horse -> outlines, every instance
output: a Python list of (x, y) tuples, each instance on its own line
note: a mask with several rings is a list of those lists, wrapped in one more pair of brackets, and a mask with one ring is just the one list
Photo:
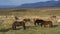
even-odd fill
[(16, 30), (16, 27), (23, 26), (24, 31), (26, 29), (25, 22), (23, 21), (17, 22), (19, 21), (14, 21), (14, 23), (12, 25), (12, 29), (15, 30)]
[(36, 26), (36, 24), (39, 25), (41, 25), (41, 27), (44, 26), (44, 27), (48, 25), (52, 27), (53, 26), (52, 21), (47, 21), (40, 19), (38, 19), (34, 21), (34, 25)]
[(44, 22), (44, 20), (40, 19), (36, 19), (34, 22), (35, 27), (37, 23), (37, 25), (38, 25)]
[(23, 21), (25, 21), (26, 24), (26, 22), (32, 24), (33, 23), (31, 19), (27, 18), (23, 19)]
[(28, 22), (32, 21), (28, 18), (24, 18), (26, 19), (23, 19), (23, 21)]
[(48, 24), (51, 28), (53, 26), (52, 21), (43, 21), (45, 22), (41, 23), (41, 28), (42, 26), (46, 27)]

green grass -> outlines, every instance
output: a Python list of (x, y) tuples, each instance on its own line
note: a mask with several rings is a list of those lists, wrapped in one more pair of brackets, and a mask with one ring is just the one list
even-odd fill
[[(35, 26), (32, 24), (26, 23), (26, 30), (24, 30), (22, 26), (18, 27), (17, 26), (17, 30), (12, 30), (11, 25), (12, 27), (12, 24), (4, 23), (3, 22), (0, 26), (0, 34), (60, 34), (60, 24), (53, 25), (55, 26), (53, 27), (47, 27)], [(7, 19), (6, 23), (8, 21)], [(53, 24), (55, 24), (54, 22)]]
[[(54, 8), (16, 8), (4, 9), (0, 9), (0, 15), (16, 15), (21, 16), (25, 15), (29, 16), (27, 15), (38, 16), (44, 16), (47, 15), (45, 16), (51, 15), (55, 15), (60, 16), (60, 10), (57, 9), (60, 9), (60, 8), (56, 8), (58, 7)], [(55, 9), (57, 10), (54, 10)]]
[(4, 27), (4, 28), (1, 29), (1, 26), (0, 29), (0, 34), (60, 34), (60, 26), (55, 27), (51, 28), (47, 27), (43, 27), (37, 26), (38, 27), (32, 26), (25, 26), (28, 28), (25, 30), (24, 31), (22, 27), (17, 28), (19, 29), (17, 30), (13, 30), (9, 28)]

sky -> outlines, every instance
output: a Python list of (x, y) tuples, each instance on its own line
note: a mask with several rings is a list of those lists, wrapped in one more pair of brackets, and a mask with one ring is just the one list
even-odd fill
[[(26, 3), (32, 3), (41, 2), (50, 1), (52, 0), (0, 0), (0, 5), (20, 5)], [(56, 1), (58, 0), (54, 0)]]

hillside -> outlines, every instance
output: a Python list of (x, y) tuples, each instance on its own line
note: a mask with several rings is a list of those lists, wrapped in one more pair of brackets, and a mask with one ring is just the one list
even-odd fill
[(20, 6), (17, 7), (20, 8), (30, 8), (41, 7), (49, 7), (54, 6), (52, 7), (56, 6), (60, 6), (60, 1), (45, 1), (47, 2), (43, 2), (31, 3), (23, 4)]
[(0, 15), (18, 15), (22, 16), (26, 15), (30, 15), (34, 16), (35, 15), (39, 16), (44, 15), (59, 15), (60, 17), (60, 7), (47, 7), (43, 8), (14, 8), (4, 9), (0, 9)]

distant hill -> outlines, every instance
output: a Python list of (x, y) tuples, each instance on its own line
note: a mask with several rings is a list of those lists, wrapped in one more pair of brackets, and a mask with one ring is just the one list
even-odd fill
[(60, 1), (48, 1), (44, 2), (40, 2), (34, 3), (23, 4), (18, 6), (12, 5), (0, 5), (0, 8), (35, 8), (38, 7), (36, 8), (40, 7), (38, 8), (43, 7), (58, 7), (59, 6), (60, 8)]
[(14, 8), (18, 6), (12, 5), (0, 5), (0, 8)]
[(38, 7), (49, 7), (54, 6), (52, 7), (56, 6), (60, 6), (60, 1), (48, 1), (46, 2), (41, 2), (33, 3), (23, 4), (20, 6), (17, 7), (22, 8), (27, 8)]

